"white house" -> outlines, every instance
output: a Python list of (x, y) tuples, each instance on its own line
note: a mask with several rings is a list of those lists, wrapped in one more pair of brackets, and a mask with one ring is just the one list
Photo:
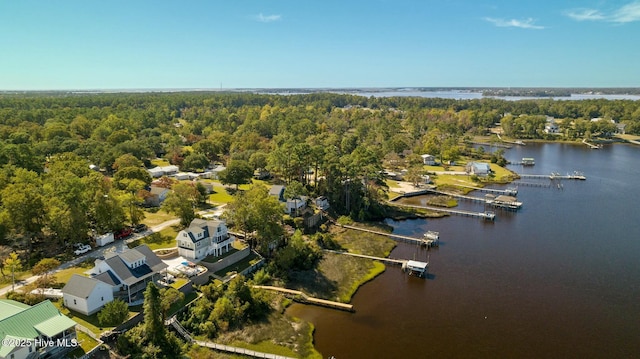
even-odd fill
[(548, 134), (555, 134), (559, 133), (559, 128), (555, 122), (555, 120), (553, 117), (547, 116), (547, 121), (545, 125), (544, 132)]
[(323, 196), (319, 196), (321, 197), (317, 197), (314, 202), (315, 202), (316, 207), (317, 207), (322, 210), (327, 210), (330, 206), (327, 197)]
[(143, 299), (143, 294), (148, 283), (158, 280), (161, 276), (161, 272), (165, 270), (168, 266), (144, 244), (121, 253), (110, 253), (105, 257), (100, 258), (95, 260), (95, 266), (91, 271), (93, 278), (107, 284), (111, 287), (114, 298), (120, 298), (132, 305), (141, 303)]
[(304, 196), (300, 196), (300, 198), (296, 199), (289, 199), (285, 198), (284, 194), (285, 190), (285, 186), (281, 185), (272, 185), (268, 194), (276, 198), (284, 205), (284, 209), (285, 213), (294, 215), (297, 213), (299, 213), (306, 208), (307, 204), (308, 197)]
[(210, 173), (210, 177), (209, 178), (215, 179), (219, 179), (220, 172), (226, 170), (226, 167), (221, 165), (217, 165), (212, 168), (212, 169), (207, 172)]
[(435, 156), (428, 154), (423, 154), (421, 156), (423, 160), (423, 164), (426, 165), (434, 165), (436, 164), (435, 160)]
[(159, 177), (173, 175), (179, 172), (179, 167), (174, 165), (170, 165), (168, 166), (158, 166), (147, 170), (151, 176), (153, 178), (157, 178)]
[(306, 208), (307, 204), (308, 197), (306, 196), (301, 196), (297, 199), (287, 199), (285, 203), (285, 212), (291, 215), (297, 215), (299, 214)]
[(99, 311), (106, 303), (113, 301), (113, 287), (99, 280), (92, 278), (74, 274), (62, 289), (63, 297), (63, 302), (66, 307), (87, 316)]
[[(48, 300), (44, 301), (33, 306), (27, 305), (16, 301), (0, 299), (0, 359), (18, 359), (48, 357), (53, 358), (62, 358), (78, 344), (75, 328), (77, 323), (64, 315)], [(64, 343), (68, 345), (46, 345), (50, 340), (56, 343)]]
[(469, 174), (482, 175), (486, 175), (490, 173), (491, 171), (490, 166), (488, 163), (480, 162), (469, 162), (466, 166), (466, 170)]
[(194, 219), (187, 228), (180, 231), (176, 237), (177, 246), (179, 255), (192, 260), (200, 260), (210, 255), (219, 256), (229, 251), (234, 238), (229, 236), (226, 224), (223, 220), (211, 219), (213, 220), (198, 219)]

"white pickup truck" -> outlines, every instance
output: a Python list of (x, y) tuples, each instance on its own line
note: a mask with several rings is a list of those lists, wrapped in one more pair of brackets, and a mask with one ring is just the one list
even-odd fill
[(80, 255), (88, 252), (92, 249), (90, 245), (84, 244), (77, 244), (75, 245), (74, 246), (74, 254), (76, 255)]

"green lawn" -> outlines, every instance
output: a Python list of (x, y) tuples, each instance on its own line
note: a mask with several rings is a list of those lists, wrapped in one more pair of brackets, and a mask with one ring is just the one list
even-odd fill
[(78, 274), (83, 276), (87, 276), (84, 273), (90, 269), (92, 267), (73, 267), (58, 271), (55, 275), (56, 275), (57, 282), (61, 284), (66, 284), (74, 274)]
[(97, 335), (99, 335), (106, 330), (113, 329), (113, 327), (101, 327), (97, 318), (97, 313), (88, 316), (75, 312), (70, 311), (68, 308), (64, 307), (62, 301), (55, 301), (54, 304), (60, 311), (61, 313), (70, 318), (81, 325), (85, 327)]
[(247, 268), (257, 261), (259, 258), (255, 253), (251, 252), (247, 257), (242, 260), (224, 268), (214, 273), (221, 277), (225, 276), (229, 273), (234, 271), (238, 272), (238, 273)]
[[(61, 313), (70, 318), (79, 324), (85, 327), (97, 335), (99, 335), (103, 332), (115, 328), (113, 327), (102, 327), (99, 322), (97, 317), (97, 313), (87, 316), (77, 312), (70, 310), (64, 306), (61, 300), (53, 301), (53, 304), (59, 309)], [(133, 317), (140, 312), (142, 306), (138, 306), (134, 307), (129, 307), (129, 318)]]
[(388, 179), (385, 181), (387, 185), (390, 189), (397, 188), (401, 188), (401, 187), (396, 180), (390, 180)]
[(164, 229), (160, 231), (147, 236), (133, 242), (128, 245), (131, 247), (135, 247), (139, 245), (144, 244), (148, 245), (151, 250), (153, 250), (176, 247), (176, 237), (178, 232), (177, 229), (172, 226)]
[(80, 346), (75, 349), (68, 354), (68, 358), (79, 358), (81, 357), (98, 345), (98, 341), (97, 341), (87, 334), (83, 332), (78, 330), (76, 331), (78, 339)]
[(153, 166), (168, 166), (170, 165), (169, 161), (168, 161), (164, 159), (157, 158), (150, 161)]
[(141, 222), (150, 227), (155, 226), (170, 220), (178, 218), (178, 217), (172, 214), (166, 212), (162, 210), (159, 210), (155, 213), (147, 211), (144, 212), (146, 218)]

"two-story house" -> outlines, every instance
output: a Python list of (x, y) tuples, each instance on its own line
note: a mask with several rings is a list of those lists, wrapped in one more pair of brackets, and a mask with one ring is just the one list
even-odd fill
[(120, 298), (132, 305), (143, 301), (143, 294), (148, 283), (160, 279), (162, 271), (168, 267), (147, 245), (141, 245), (137, 247), (121, 253), (111, 253), (102, 258), (96, 259), (95, 266), (92, 270), (93, 279), (106, 283), (111, 286), (114, 298)]
[(194, 219), (187, 228), (180, 231), (176, 237), (177, 244), (179, 255), (192, 260), (200, 260), (210, 255), (219, 256), (229, 251), (234, 238), (229, 235), (225, 221), (216, 219)]

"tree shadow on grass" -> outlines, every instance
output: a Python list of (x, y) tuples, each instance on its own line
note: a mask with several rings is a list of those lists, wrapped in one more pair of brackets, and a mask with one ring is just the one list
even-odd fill
[(336, 282), (328, 278), (321, 272), (317, 270), (308, 270), (306, 271), (298, 271), (290, 272), (288, 276), (287, 285), (288, 288), (294, 289), (302, 291), (308, 295), (324, 299), (335, 300), (337, 294), (338, 286)]

